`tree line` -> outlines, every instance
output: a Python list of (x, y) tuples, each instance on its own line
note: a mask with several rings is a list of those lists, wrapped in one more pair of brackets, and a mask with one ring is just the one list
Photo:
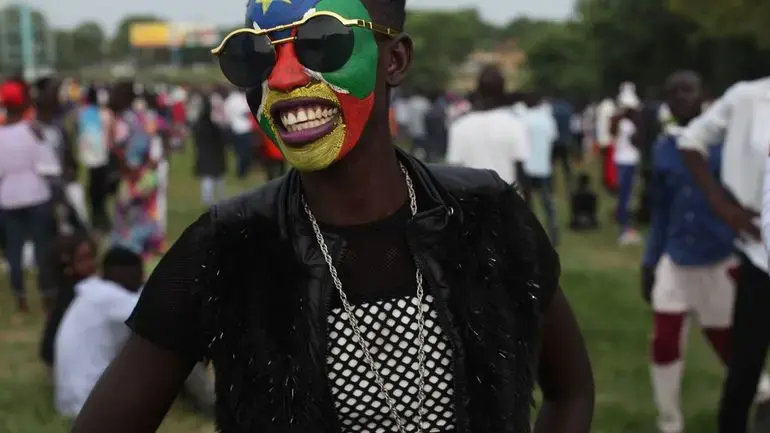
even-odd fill
[[(527, 57), (525, 86), (576, 98), (593, 98), (616, 93), (619, 82), (633, 80), (643, 92), (646, 87), (659, 85), (671, 71), (681, 68), (694, 69), (703, 75), (712, 93), (717, 94), (734, 81), (770, 75), (770, 2), (765, 0), (578, 0), (571, 19), (561, 22), (523, 18), (516, 19), (503, 26), (495, 26), (483, 21), (475, 10), (435, 11), (413, 11), (408, 16), (406, 31), (413, 35), (416, 51), (410, 85), (417, 88), (436, 90), (445, 86), (471, 52), (495, 48), (503, 41), (515, 39)], [(163, 63), (171, 60), (170, 50), (132, 50), (129, 40), (129, 29), (133, 23), (164, 20), (156, 15), (127, 16), (118, 27), (113, 37), (109, 38), (97, 22), (88, 21), (70, 29), (55, 29), (58, 69), (68, 70), (109, 60), (116, 61), (128, 58), (141, 63)], [(207, 48), (182, 48), (179, 58), (186, 63), (212, 62)]]

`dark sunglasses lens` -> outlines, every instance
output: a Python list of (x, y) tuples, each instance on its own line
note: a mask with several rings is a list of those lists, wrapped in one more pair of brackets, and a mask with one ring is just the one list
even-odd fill
[(260, 87), (272, 70), (275, 64), (275, 52), (266, 35), (256, 36), (249, 33), (240, 33), (231, 37), (226, 43), (223, 50), (218, 57), (221, 70), (224, 76), (234, 85), (241, 88), (249, 88)]
[(301, 64), (310, 69), (317, 72), (334, 72), (343, 67), (351, 57), (354, 47), (354, 35), (352, 29), (344, 25), (338, 20), (329, 16), (317, 16), (298, 28), (295, 43), (296, 53)]

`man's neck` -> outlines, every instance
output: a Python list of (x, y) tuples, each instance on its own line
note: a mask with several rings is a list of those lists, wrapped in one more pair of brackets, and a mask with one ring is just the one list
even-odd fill
[(489, 98), (482, 98), (476, 103), (475, 108), (478, 111), (486, 111), (498, 109), (504, 105), (501, 100)]
[(342, 160), (323, 171), (302, 173), (302, 183), (307, 202), (318, 220), (336, 226), (346, 226), (357, 225), (379, 220), (391, 215), (401, 207), (408, 197), (407, 189), (395, 150), (392, 146), (380, 145), (376, 143), (366, 143), (364, 148), (355, 149)]
[(699, 113), (693, 116), (690, 116), (679, 119), (676, 120), (679, 125), (684, 127), (688, 125), (695, 119), (700, 115), (700, 111)]

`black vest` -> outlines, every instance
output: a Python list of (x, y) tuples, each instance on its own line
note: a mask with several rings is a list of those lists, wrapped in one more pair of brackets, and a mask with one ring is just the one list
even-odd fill
[[(213, 209), (214, 246), (201, 277), (206, 288), (204, 322), (210, 342), (208, 354), (216, 369), (217, 425), (223, 433), (340, 432), (327, 381), (326, 362), (326, 320), (331, 297), (336, 295), (329, 273), (299, 201), (299, 174), (292, 173)], [(417, 214), (409, 224), (407, 238), (426, 279), (426, 290), (433, 294), (443, 329), (454, 348), (455, 405), (460, 433), (529, 433), (541, 298), (546, 287), (556, 286), (553, 277), (559, 270), (541, 269), (542, 230), (518, 194), (491, 172), (447, 167), (428, 167), (399, 152), (413, 179), (431, 197), (431, 209)], [(328, 236), (329, 250), (337, 260), (342, 240)]]

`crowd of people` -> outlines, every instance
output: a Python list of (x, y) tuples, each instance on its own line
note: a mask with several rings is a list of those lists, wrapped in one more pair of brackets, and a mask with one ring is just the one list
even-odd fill
[[(592, 190), (588, 173), (576, 173), (576, 166), (583, 164), (592, 154), (598, 126), (593, 117), (593, 105), (578, 105), (538, 92), (506, 92), (505, 80), (497, 69), (490, 68), (481, 73), (478, 89), (466, 97), (451, 93), (433, 92), (430, 98), (421, 90), (409, 95), (398, 95), (394, 98), (393, 109), (398, 140), (411, 144), (412, 152), (425, 161), (493, 170), (507, 182), (518, 185), (529, 202), (536, 199), (541, 203), (546, 219), (547, 232), (554, 246), (559, 243), (559, 227), (555, 203), (554, 169), (562, 168), (563, 173), (565, 197), (573, 203), (569, 227), (575, 230), (588, 230), (598, 228), (599, 222), (597, 215), (598, 197)], [(620, 206), (617, 217), (623, 226), (630, 223), (627, 203), (631, 198), (631, 186), (630, 182), (618, 199), (627, 205)], [(621, 231), (620, 243), (634, 243), (632, 237), (639, 237), (631, 227)], [(616, 145), (632, 158), (635, 148), (621, 139)], [(617, 120), (625, 128), (623, 137), (632, 135), (627, 131), (629, 124)], [(629, 167), (627, 179), (633, 179), (633, 170)]]
[[(155, 90), (126, 81), (111, 83), (84, 83), (52, 76), (30, 83), (13, 76), (0, 83), (0, 232), (3, 252), (19, 318), (30, 311), (24, 268), (35, 269), (43, 309), (48, 317), (41, 340), (40, 359), (51, 369), (56, 387), (56, 406), (63, 415), (76, 416), (94, 384), (129, 335), (123, 324), (135, 307), (142, 282), (136, 272), (160, 258), (166, 252), (167, 193), (172, 156), (192, 146), (195, 156), (194, 174), (200, 179), (202, 209), (225, 198), (224, 182), (230, 145), (237, 161), (237, 176), (243, 178), (261, 163), (269, 179), (280, 176), (284, 172), (282, 156), (275, 148), (265, 149), (243, 92), (220, 87), (162, 86)], [(188, 380), (200, 410), (212, 411), (213, 390), (209, 371), (202, 365)], [(96, 259), (105, 252), (101, 276), (97, 276)]]
[[(576, 164), (597, 156), (601, 186), (616, 200), (612, 222), (618, 226), (618, 245), (643, 244), (641, 295), (654, 311), (651, 347), (651, 380), (660, 433), (681, 433), (685, 427), (679, 399), (689, 319), (692, 315), (728, 373), (719, 413), (720, 432), (747, 431), (749, 409), (756, 403), (755, 432), (770, 429), (770, 378), (762, 369), (768, 342), (760, 306), (767, 283), (767, 253), (758, 243), (757, 213), (761, 208), (760, 193), (763, 165), (770, 142), (770, 132), (757, 117), (763, 106), (756, 100), (767, 87), (767, 80), (737, 84), (716, 102), (706, 100), (700, 76), (692, 71), (676, 71), (661, 85), (665, 91), (662, 100), (652, 88), (643, 100), (638, 97), (634, 83), (622, 83), (616, 96), (580, 106), (535, 92), (506, 94), (503, 76), (492, 66), (480, 74), (477, 91), (460, 103), (455, 96), (431, 100), (417, 94), (406, 98), (394, 108), (400, 110), (406, 137), (421, 146), (433, 146), (427, 158), (455, 165), (492, 170), (508, 183), (516, 183), (527, 200), (541, 199), (545, 226), (554, 246), (559, 242), (559, 232), (554, 203), (553, 169), (563, 166), (571, 214), (569, 229), (582, 230), (599, 227), (598, 195), (592, 188), (587, 170), (574, 177)], [(432, 106), (443, 105), (445, 134), (425, 135)], [(647, 226), (646, 236), (641, 236), (636, 227)], [(456, 107), (464, 107), (457, 116), (448, 116)], [(766, 194), (770, 198), (770, 179)]]
[[(11, 286), (20, 314), (29, 310), (23, 273), (25, 244), (30, 243), (47, 318), (39, 353), (54, 379), (56, 409), (75, 420), (73, 432), (149, 433), (156, 429), (179, 392), (184, 389), (202, 412), (215, 415), (218, 428), (229, 433), (264, 431), (529, 432), (534, 384), (543, 391), (535, 432), (590, 432), (595, 394), (590, 361), (577, 321), (560, 286), (560, 220), (556, 215), (554, 169), (562, 167), (571, 231), (596, 230), (602, 218), (585, 160), (599, 156), (601, 185), (614, 196), (618, 245), (645, 244), (641, 267), (641, 297), (652, 307), (651, 382), (660, 433), (681, 433), (685, 427), (679, 400), (688, 319), (692, 315), (728, 372), (718, 416), (719, 433), (746, 433), (751, 406), (756, 403), (755, 431), (770, 430), (770, 377), (762, 371), (770, 340), (767, 235), (763, 237), (756, 218), (763, 205), (762, 176), (766, 174), (764, 203), (770, 203), (770, 127), (760, 119), (770, 112), (768, 79), (737, 84), (711, 104), (704, 101), (702, 79), (693, 71), (676, 71), (663, 83), (665, 98), (638, 97), (634, 83), (622, 83), (617, 94), (591, 104), (575, 104), (542, 92), (508, 93), (502, 72), (492, 65), (481, 70), (476, 91), (468, 97), (432, 92), (395, 93), (409, 71), (413, 46), (404, 28), (405, 2), (362, 1), (292, 5), (288, 2), (249, 3), (246, 28), (230, 33), (214, 51), (225, 77), (237, 88), (84, 83), (48, 78), (29, 84), (15, 77), (0, 84), (3, 121), (0, 130), (0, 219)], [(174, 154), (193, 146), (203, 212), (169, 249), (166, 244), (167, 191)], [(259, 164), (272, 182), (223, 202), (228, 145), (233, 145), (236, 177), (243, 179)], [(147, 280), (144, 265), (159, 255), (164, 257)], [(541, 225), (532, 211), (534, 200), (541, 201), (545, 223)], [(82, 168), (87, 170), (88, 188), (80, 186)], [(636, 228), (650, 225), (644, 238)], [(770, 228), (769, 205), (764, 230)]]

